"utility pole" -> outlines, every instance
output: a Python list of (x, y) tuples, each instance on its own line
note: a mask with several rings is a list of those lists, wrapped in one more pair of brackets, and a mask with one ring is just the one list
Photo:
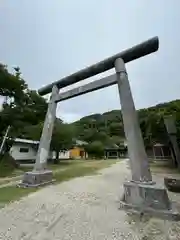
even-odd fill
[(9, 125), (6, 130), (5, 134), (3, 138), (3, 140), (0, 147), (0, 154), (2, 154), (4, 145), (6, 141), (9, 131), (11, 127), (10, 125)]

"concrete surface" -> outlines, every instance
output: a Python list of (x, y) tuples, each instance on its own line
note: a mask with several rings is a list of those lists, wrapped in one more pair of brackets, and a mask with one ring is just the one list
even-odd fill
[(37, 187), (43, 185), (49, 184), (53, 182), (53, 174), (52, 170), (40, 170), (42, 171), (37, 171), (27, 172), (24, 174), (22, 182), (19, 185), (19, 187)]
[(126, 71), (126, 67), (123, 59), (119, 58), (115, 60), (115, 66), (119, 96), (120, 100), (121, 110), (125, 135), (127, 141), (128, 151), (128, 155), (130, 160), (130, 164), (132, 172), (132, 181), (139, 183), (145, 182), (143, 183), (152, 183), (152, 176), (150, 171), (149, 164), (147, 156), (145, 149), (144, 143), (140, 127), (139, 120), (135, 106), (132, 94), (127, 72)]
[[(119, 206), (119, 201), (123, 194), (123, 181), (129, 179), (129, 171), (127, 161), (122, 161), (113, 165), (109, 168), (102, 170), (100, 175), (89, 176), (77, 178), (57, 185), (45, 187), (44, 189), (32, 194), (18, 202), (13, 203), (0, 210), (0, 239), (7, 240), (60, 240), (88, 240), (113, 240), (117, 239), (138, 240), (176, 240), (180, 239), (180, 223), (172, 222), (156, 219), (146, 217), (141, 219), (137, 216), (128, 214), (122, 210), (118, 210)], [(156, 175), (155, 179), (159, 184), (163, 183), (163, 177)], [(180, 201), (180, 194), (172, 194), (171, 192), (170, 197)]]

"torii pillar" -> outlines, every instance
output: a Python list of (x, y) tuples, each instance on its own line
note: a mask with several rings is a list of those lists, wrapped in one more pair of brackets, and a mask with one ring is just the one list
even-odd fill
[(125, 134), (127, 141), (132, 178), (130, 181), (124, 183), (124, 194), (123, 198), (121, 202), (121, 207), (126, 209), (132, 211), (145, 214), (151, 214), (160, 218), (169, 218), (172, 220), (180, 220), (180, 216), (178, 212), (174, 207), (168, 197), (167, 191), (163, 186), (159, 186), (154, 182), (152, 181), (152, 177), (147, 156), (144, 145), (137, 114), (135, 107), (127, 74), (124, 62), (122, 58), (118, 58), (115, 62), (115, 67), (118, 87), (121, 105), (121, 108), (124, 126)]
[(175, 154), (175, 158), (178, 166), (178, 169), (180, 169), (180, 152), (177, 139), (177, 130), (174, 117), (171, 115), (164, 117), (164, 121), (166, 129), (168, 134), (169, 140), (170, 140)]
[(53, 175), (52, 171), (47, 169), (47, 163), (49, 155), (49, 152), (52, 135), (56, 113), (57, 104), (56, 100), (59, 94), (59, 90), (55, 84), (52, 89), (52, 91), (50, 99), (48, 106), (48, 108), (45, 119), (43, 129), (41, 136), (40, 142), (33, 171), (25, 173), (22, 181), (19, 186), (30, 187), (36, 187), (47, 184), (53, 182)]

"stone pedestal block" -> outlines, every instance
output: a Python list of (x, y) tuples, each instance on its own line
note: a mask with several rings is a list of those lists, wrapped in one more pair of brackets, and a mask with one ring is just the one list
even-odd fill
[(52, 171), (48, 170), (44, 170), (40, 171), (36, 171), (28, 172), (25, 173), (22, 181), (19, 185), (21, 187), (37, 187), (43, 185), (48, 184), (53, 182), (53, 175)]
[(180, 193), (180, 179), (168, 177), (165, 177), (164, 179), (164, 183), (166, 187), (169, 191)]
[(121, 201), (121, 205), (120, 207), (130, 211), (131, 212), (142, 214), (148, 214), (158, 218), (174, 220), (175, 221), (179, 221), (180, 219), (180, 214), (175, 205), (175, 204), (170, 201), (167, 192), (165, 188), (160, 186), (154, 185), (150, 185), (138, 183), (130, 182), (125, 182), (124, 185), (124, 195), (122, 200)]

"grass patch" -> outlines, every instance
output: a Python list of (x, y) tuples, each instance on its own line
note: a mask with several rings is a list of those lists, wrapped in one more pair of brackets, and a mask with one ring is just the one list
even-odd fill
[(179, 168), (174, 168), (172, 165), (170, 160), (164, 160), (166, 161), (160, 160), (155, 161), (150, 163), (150, 168), (153, 173), (160, 173), (175, 174), (180, 173), (178, 169)]
[(54, 176), (57, 182), (67, 181), (68, 180), (72, 178), (84, 176), (96, 174), (98, 170), (108, 167), (112, 164), (116, 162), (115, 160), (101, 160), (99, 161), (88, 161), (78, 162), (77, 164), (69, 166), (68, 168), (63, 171), (59, 173), (55, 173)]
[[(76, 160), (69, 160), (67, 164), (61, 169), (63, 170), (58, 172), (58, 171), (54, 173), (54, 178), (55, 178), (57, 183), (58, 183), (72, 179), (72, 178), (96, 174), (98, 170), (108, 167), (113, 164), (117, 162), (117, 160)], [(0, 207), (3, 207), (5, 204), (18, 200), (24, 196), (35, 191), (42, 188), (24, 188), (26, 189), (15, 187), (17, 186), (9, 186), (7, 187), (0, 188)], [(61, 163), (57, 165), (60, 166), (52, 169), (52, 170), (56, 170), (62, 166), (63, 164)]]
[(0, 177), (5, 177), (11, 175), (14, 170), (18, 167), (18, 165), (14, 159), (15, 158), (13, 158), (7, 153), (3, 155), (0, 154)]
[(7, 204), (16, 200), (18, 200), (24, 196), (25, 196), (30, 193), (35, 191), (38, 189), (26, 188), (19, 188), (15, 186), (8, 186), (10, 187), (6, 187), (0, 188), (0, 208), (4, 207), (5, 205), (6, 204)]
[[(31, 166), (27, 164), (27, 167), (26, 164), (20, 166), (16, 168), (9, 167), (2, 165), (2, 167), (0, 162), (0, 184), (4, 184), (4, 182), (7, 182), (11, 181), (12, 180), (8, 180), (4, 179), (5, 178), (11, 178), (16, 177), (22, 175), (26, 172), (34, 170), (33, 169), (33, 163)], [(72, 165), (83, 162), (81, 161), (83, 160), (78, 161), (80, 160), (75, 161), (69, 160), (63, 160), (58, 163), (60, 164), (55, 164), (49, 163), (47, 167), (49, 169), (53, 171), (60, 170), (65, 168), (69, 166), (70, 165)], [(3, 179), (5, 180), (3, 182)]]
[(73, 165), (77, 165), (78, 163), (82, 163), (85, 161), (83, 160), (60, 160), (58, 164), (55, 164), (49, 163), (47, 167), (53, 171), (60, 170), (58, 169), (63, 169), (67, 167), (69, 167)]

